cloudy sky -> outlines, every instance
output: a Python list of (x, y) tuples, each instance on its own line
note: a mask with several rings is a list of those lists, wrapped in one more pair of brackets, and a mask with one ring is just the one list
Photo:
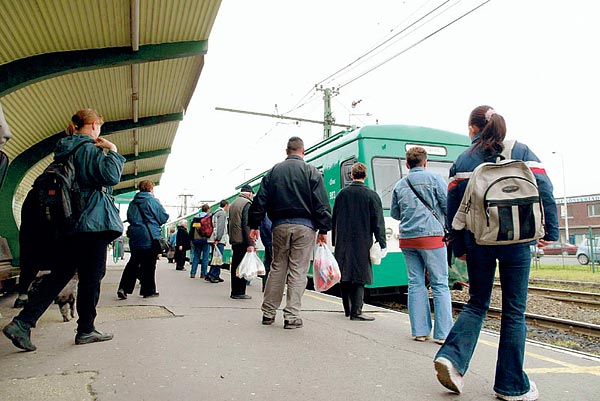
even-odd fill
[[(555, 187), (555, 196), (561, 198), (564, 194), (562, 160), (568, 196), (600, 193), (600, 181), (597, 177), (598, 129), (600, 81), (598, 49), (600, 4), (592, 0), (557, 1), (553, 0), (461, 0), (378, 0), (367, 2), (360, 0), (260, 0), (256, 1), (228, 0), (223, 2), (210, 36), (205, 65), (194, 96), (179, 130), (160, 185), (155, 192), (165, 205), (180, 205), (180, 193), (192, 194), (191, 203), (220, 199), (234, 193), (237, 184), (260, 173), (284, 158), (287, 139), (293, 135), (302, 136), (307, 146), (317, 143), (323, 136), (321, 125), (217, 111), (215, 107), (279, 114), (318, 120), (323, 118), (322, 93), (313, 90), (315, 83), (340, 89), (332, 104), (336, 121), (343, 124), (403, 124), (425, 126), (466, 134), (468, 113), (479, 104), (489, 104), (506, 118), (509, 137), (527, 143), (544, 163)], [(481, 7), (435, 34), (439, 29), (483, 3)], [(350, 63), (352, 67), (340, 74), (332, 75)], [(414, 23), (440, 5), (438, 10)], [(199, 150), (208, 146), (211, 152)]]

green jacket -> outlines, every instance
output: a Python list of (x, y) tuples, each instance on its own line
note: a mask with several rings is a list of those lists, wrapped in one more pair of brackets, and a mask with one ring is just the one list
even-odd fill
[(85, 143), (75, 151), (74, 164), (77, 181), (83, 193), (84, 209), (75, 227), (75, 232), (83, 233), (90, 232), (106, 232), (107, 238), (111, 240), (122, 235), (123, 231), (123, 225), (112, 195), (112, 186), (119, 183), (126, 158), (116, 152), (110, 151), (106, 152), (95, 146), (92, 138), (86, 135), (74, 134), (60, 139), (55, 150), (55, 157), (60, 157), (68, 154), (81, 142)]

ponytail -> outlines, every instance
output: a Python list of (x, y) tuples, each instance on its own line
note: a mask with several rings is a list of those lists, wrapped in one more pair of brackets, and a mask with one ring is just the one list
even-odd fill
[(480, 136), (480, 140), (476, 145), (477, 147), (481, 147), (486, 155), (494, 156), (501, 153), (504, 148), (503, 142), (506, 135), (506, 126), (504, 118), (495, 111), (492, 107), (483, 105), (476, 108), (472, 111), (469, 120), (469, 125), (476, 126), (479, 130)]
[(73, 115), (66, 129), (66, 132), (68, 135), (72, 135), (79, 131), (85, 124), (90, 124), (99, 120), (103, 122), (102, 116), (98, 114), (95, 110), (91, 109), (82, 109)]

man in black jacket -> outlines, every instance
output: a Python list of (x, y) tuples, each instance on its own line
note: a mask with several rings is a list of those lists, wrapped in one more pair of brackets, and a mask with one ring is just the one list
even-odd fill
[(254, 199), (249, 215), (250, 237), (257, 241), (259, 234), (259, 226), (266, 212), (272, 221), (273, 259), (264, 294), (262, 324), (269, 325), (274, 322), (277, 310), (281, 303), (287, 280), (287, 293), (286, 306), (283, 311), (284, 315), (284, 329), (302, 328), (302, 321), (300, 317), (301, 301), (306, 285), (309, 264), (315, 242), (315, 231), (318, 231), (316, 242), (325, 244), (327, 240), (327, 233), (331, 228), (331, 209), (321, 173), (303, 160), (304, 152), (304, 144), (301, 138), (293, 137), (288, 140), (286, 160), (275, 165), (263, 178), (258, 192)]

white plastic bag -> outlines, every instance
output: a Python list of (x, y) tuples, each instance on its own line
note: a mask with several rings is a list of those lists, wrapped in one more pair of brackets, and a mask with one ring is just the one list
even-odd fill
[(381, 264), (381, 260), (387, 255), (387, 248), (381, 249), (379, 242), (375, 242), (370, 249), (370, 258), (371, 262), (373, 265), (377, 265)]
[(337, 261), (331, 251), (326, 245), (318, 244), (315, 249), (313, 265), (313, 279), (315, 290), (320, 292), (328, 290), (330, 288), (341, 280), (341, 273)]
[(214, 246), (213, 251), (213, 255), (210, 264), (212, 266), (219, 266), (223, 265), (223, 259), (222, 255), (217, 246)]
[(255, 252), (247, 252), (246, 254), (238, 266), (236, 270), (236, 276), (250, 281), (257, 277), (259, 275), (265, 275), (265, 268), (263, 263)]

